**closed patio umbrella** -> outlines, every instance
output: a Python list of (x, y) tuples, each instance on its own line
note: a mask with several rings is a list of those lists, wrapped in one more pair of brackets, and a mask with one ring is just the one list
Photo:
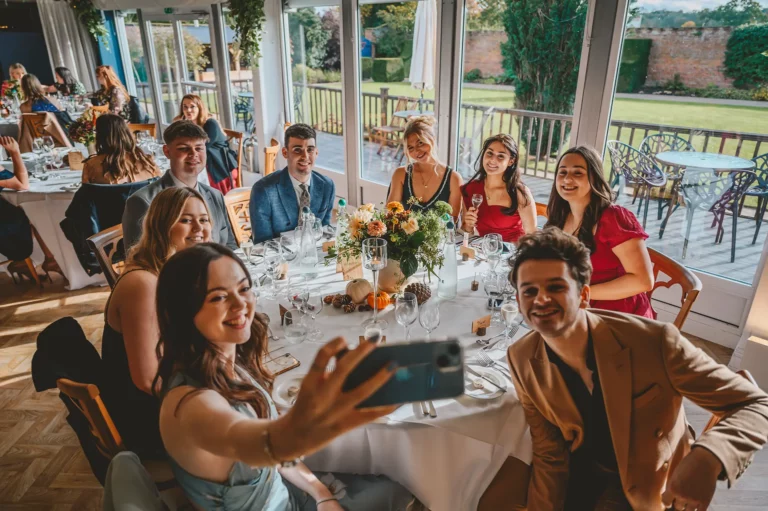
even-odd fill
[(419, 110), (422, 111), (422, 105), (424, 89), (434, 89), (434, 83), (436, 52), (436, 25), (437, 15), (436, 0), (419, 0), (415, 16), (412, 58), (410, 67), (409, 80), (412, 86), (421, 90), (421, 95), (419, 103)]

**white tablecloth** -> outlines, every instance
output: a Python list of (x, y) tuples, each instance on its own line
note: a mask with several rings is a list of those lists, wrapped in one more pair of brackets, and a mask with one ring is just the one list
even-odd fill
[[(527, 463), (531, 462), (531, 443), (525, 418), (512, 384), (508, 381), (508, 391), (501, 397), (487, 402), (466, 396), (434, 402), (439, 417), (432, 419), (423, 417), (418, 404), (404, 405), (385, 419), (343, 435), (322, 451), (308, 458), (306, 462), (312, 470), (370, 474), (383, 474), (404, 485), (432, 511), (476, 510), (479, 499), (505, 460), (511, 455)], [(476, 267), (472, 261), (465, 263), (459, 261), (459, 291), (456, 299), (442, 303), (440, 307), (441, 322), (433, 337), (458, 337), (464, 347), (466, 358), (471, 358), (481, 348), (474, 342), (479, 338), (470, 332), (472, 320), (489, 313), (486, 308), (487, 299), (482, 289), (472, 292), (469, 286), (475, 272), (486, 271), (485, 265)], [(317, 317), (317, 326), (330, 338), (340, 334), (350, 342), (363, 334), (362, 321), (371, 316), (372, 312), (347, 314), (327, 305)], [(276, 356), (289, 352), (302, 362), (300, 367), (278, 376), (275, 388), (285, 379), (305, 374), (321, 344), (306, 341), (298, 345), (289, 346), (276, 352)], [(312, 285), (326, 294), (344, 291), (345, 284), (333, 266), (322, 267)], [(261, 298), (259, 307), (272, 318), (273, 332), (282, 339), (270, 343), (270, 351), (284, 344), (276, 301)], [(403, 329), (395, 320), (393, 306), (389, 306), (381, 315), (390, 323), (384, 333), (389, 343), (404, 339)], [(425, 332), (417, 323), (411, 326), (411, 339), (423, 338)], [(505, 361), (505, 351), (497, 350), (488, 352), (494, 358)], [(500, 331), (500, 326), (488, 330), (488, 337)], [(523, 335), (527, 331), (522, 327), (516, 337)], [(287, 300), (280, 298), (280, 303), (288, 307)], [(433, 300), (436, 294), (433, 284)]]

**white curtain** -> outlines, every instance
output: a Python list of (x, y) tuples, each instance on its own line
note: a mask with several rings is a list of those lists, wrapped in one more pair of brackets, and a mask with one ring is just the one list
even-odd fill
[(76, 17), (73, 10), (66, 1), (54, 0), (37, 0), (38, 7), (50, 60), (53, 67), (63, 66), (68, 68), (85, 87), (89, 91), (95, 91), (98, 87), (94, 73), (97, 65), (93, 47), (93, 39), (82, 24)]

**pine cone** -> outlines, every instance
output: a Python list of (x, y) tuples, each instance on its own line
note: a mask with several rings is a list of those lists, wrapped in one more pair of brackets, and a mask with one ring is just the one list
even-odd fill
[(345, 305), (352, 304), (353, 302), (351, 295), (345, 294), (343, 295), (342, 296), (342, 301), (343, 305)]
[(350, 303), (343, 306), (343, 309), (345, 313), (350, 313), (355, 312), (356, 308), (357, 308), (356, 304), (352, 303)]
[(344, 304), (341, 296), (337, 295), (333, 300), (333, 306), (336, 308), (341, 308)]
[(416, 295), (418, 304), (420, 305), (431, 297), (431, 289), (426, 285), (422, 283), (412, 283), (405, 288), (405, 292), (409, 292)]
[(323, 300), (326, 305), (330, 305), (332, 304), (335, 297), (334, 295), (326, 295), (323, 299)]

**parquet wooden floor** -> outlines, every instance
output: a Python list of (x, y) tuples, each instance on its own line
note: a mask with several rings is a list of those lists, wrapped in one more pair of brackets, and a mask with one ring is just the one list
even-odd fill
[[(107, 288), (92, 288), (71, 292), (65, 290), (62, 279), (58, 276), (41, 291), (28, 282), (17, 287), (5, 273), (0, 273), (0, 510), (81, 511), (100, 510), (103, 490), (91, 472), (74, 433), (66, 422), (66, 411), (55, 390), (39, 393), (35, 392), (30, 373), (37, 335), (46, 326), (60, 317), (71, 315), (79, 321), (89, 339), (100, 350), (104, 306), (109, 294)], [(747, 472), (730, 491), (720, 484), (711, 508), (718, 511), (755, 511), (768, 509), (768, 449), (758, 453)], [(718, 361), (728, 363), (732, 350), (702, 340), (692, 339)], [(686, 409), (689, 420), (697, 431), (701, 430), (709, 417), (709, 413), (686, 401)]]

